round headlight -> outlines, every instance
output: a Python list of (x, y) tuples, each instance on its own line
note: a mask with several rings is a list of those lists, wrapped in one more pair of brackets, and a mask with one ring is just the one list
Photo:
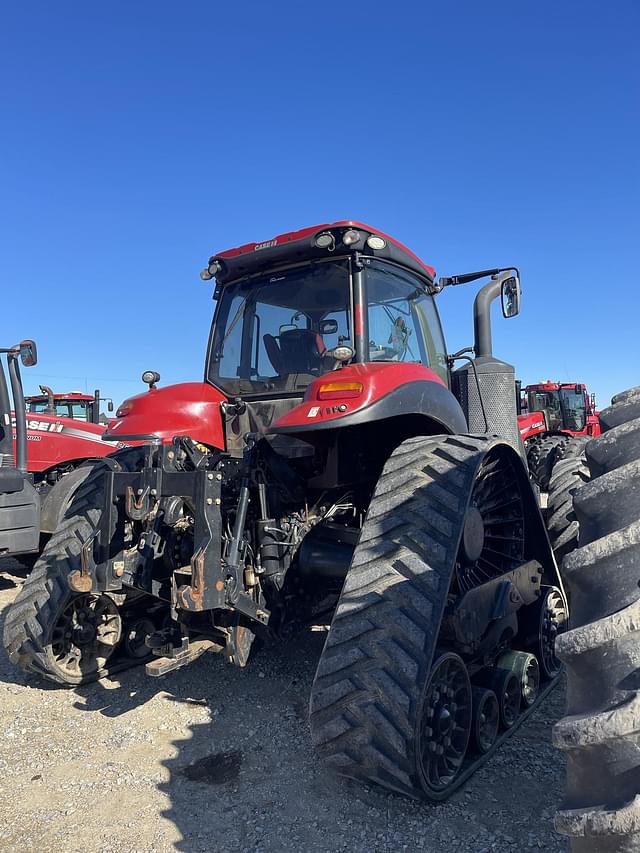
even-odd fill
[(207, 281), (212, 279), (213, 277), (211, 273), (209, 271), (207, 267), (200, 272), (200, 277), (203, 281)]
[(345, 362), (350, 360), (355, 355), (355, 351), (349, 346), (345, 345), (339, 345), (334, 348), (331, 353), (335, 360), (341, 362)]
[(145, 371), (142, 375), (142, 381), (146, 384), (148, 384), (150, 388), (160, 381), (160, 374), (155, 371)]
[(210, 277), (214, 277), (221, 271), (222, 267), (220, 262), (214, 259), (208, 266), (208, 270)]
[(386, 248), (386, 241), (381, 237), (377, 235), (372, 235), (368, 237), (366, 243), (371, 249), (378, 250)]
[(360, 240), (360, 236), (359, 232), (353, 229), (348, 229), (350, 230), (345, 231), (342, 238), (344, 245), (350, 246), (356, 243)]
[(324, 232), (315, 237), (315, 247), (323, 249), (325, 248), (331, 250), (335, 247), (335, 239), (333, 235), (329, 232)]

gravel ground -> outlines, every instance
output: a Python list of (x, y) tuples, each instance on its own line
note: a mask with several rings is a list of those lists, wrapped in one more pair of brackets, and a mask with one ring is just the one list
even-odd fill
[[(267, 853), (271, 851), (438, 851), (476, 853), (487, 851), (565, 850), (563, 839), (553, 832), (552, 817), (561, 796), (563, 769), (561, 757), (551, 746), (551, 725), (562, 714), (563, 692), (557, 688), (536, 713), (468, 783), (445, 804), (429, 806), (335, 778), (316, 762), (310, 744), (306, 712), (311, 681), (324, 635), (311, 633), (286, 645), (257, 653), (247, 670), (236, 670), (209, 653), (187, 668), (160, 679), (146, 678), (143, 669), (129, 670), (113, 679), (74, 690), (58, 689), (12, 668), (3, 651), (0, 657), (0, 851), (97, 851), (101, 853), (160, 853), (177, 850), (192, 853)], [(0, 563), (0, 610), (14, 600), (22, 573), (14, 561)]]

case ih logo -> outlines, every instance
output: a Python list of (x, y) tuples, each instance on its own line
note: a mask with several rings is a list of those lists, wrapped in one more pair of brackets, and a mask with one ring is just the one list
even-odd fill
[(543, 420), (530, 424), (520, 430), (522, 436), (529, 432), (540, 427), (544, 427), (545, 425), (544, 419)]
[[(26, 420), (26, 426), (28, 430), (42, 431), (59, 433), (64, 429), (64, 425), (61, 423), (54, 423), (46, 421), (30, 420)], [(15, 430), (16, 424), (15, 417), (12, 417), (12, 426)]]
[(274, 238), (273, 240), (267, 241), (256, 245), (254, 251), (258, 251), (264, 249), (276, 246), (278, 241)]

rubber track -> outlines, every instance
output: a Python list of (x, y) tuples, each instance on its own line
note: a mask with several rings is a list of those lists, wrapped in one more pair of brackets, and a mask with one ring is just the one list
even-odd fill
[(548, 491), (550, 480), (556, 460), (564, 445), (570, 440), (568, 436), (550, 435), (530, 442), (527, 451), (527, 461), (530, 474), (535, 483), (544, 491)]
[(425, 793), (420, 776), (416, 732), (421, 713), (422, 691), (429, 675), (465, 513), (475, 475), (487, 451), (497, 443), (494, 439), (472, 436), (417, 437), (403, 442), (389, 459), (380, 477), (322, 654), (311, 691), (310, 716), (312, 740), (322, 759), (339, 774), (376, 784), (415, 798), (440, 799), (450, 795), (497, 748), (503, 737), (486, 756), (469, 762), (454, 784), (441, 794)]
[(549, 486), (546, 515), (546, 523), (550, 541), (559, 565), (565, 556), (578, 546), (579, 525), (573, 507), (573, 497), (577, 489), (589, 481), (591, 477), (586, 458), (585, 451), (586, 440), (579, 437), (571, 440), (561, 448), (554, 466)]
[(593, 480), (574, 494), (574, 508), (580, 528), (580, 547), (563, 560), (563, 574), (571, 596), (573, 629), (557, 639), (557, 653), (567, 665), (568, 691), (567, 715), (554, 727), (554, 744), (567, 753), (567, 791), (563, 808), (556, 817), (556, 829), (570, 837), (572, 853), (632, 853), (640, 850), (640, 413), (640, 388), (613, 397), (613, 405), (602, 413), (603, 435), (588, 444), (586, 456)]
[[(105, 463), (99, 462), (93, 466), (89, 475), (78, 487), (59, 525), (8, 611), (3, 628), (3, 644), (12, 663), (60, 684), (71, 686), (96, 680), (101, 677), (144, 662), (144, 659), (132, 661), (122, 657), (109, 661), (107, 668), (73, 680), (63, 677), (56, 668), (49, 647), (51, 630), (56, 616), (65, 602), (74, 596), (65, 580), (69, 573), (80, 568), (80, 553), (82, 544), (92, 535), (99, 521), (104, 495), (103, 490)], [(134, 451), (127, 450), (118, 455), (125, 468), (127, 463), (138, 457)]]

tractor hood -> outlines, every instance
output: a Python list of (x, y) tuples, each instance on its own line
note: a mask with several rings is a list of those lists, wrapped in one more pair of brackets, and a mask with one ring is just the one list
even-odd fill
[(189, 382), (155, 388), (125, 400), (119, 407), (105, 434), (105, 439), (129, 442), (137, 437), (143, 439), (153, 436), (159, 438), (165, 443), (169, 443), (177, 436), (189, 436), (195, 440), (222, 449), (225, 445), (220, 404), (227, 399), (219, 390), (203, 382)]

